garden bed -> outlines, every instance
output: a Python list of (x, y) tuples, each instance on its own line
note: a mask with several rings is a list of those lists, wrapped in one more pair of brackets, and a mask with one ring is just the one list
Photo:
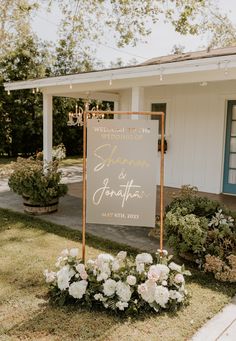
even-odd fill
[[(30, 340), (56, 341), (63, 340), (71, 341), (80, 340), (117, 340), (121, 341), (150, 340), (156, 340), (157, 335), (167, 341), (189, 339), (195, 331), (227, 304), (235, 293), (235, 285), (217, 282), (211, 275), (204, 274), (196, 270), (191, 270), (192, 274), (191, 278), (187, 278), (187, 288), (192, 296), (189, 305), (176, 313), (162, 313), (158, 315), (144, 314), (136, 320), (123, 319), (107, 312), (87, 310), (72, 306), (67, 306), (60, 308), (48, 304), (47, 299), (48, 287), (45, 283), (43, 272), (45, 268), (51, 268), (62, 249), (67, 248), (80, 247), (81, 236), (79, 232), (60, 227), (56, 225), (43, 222), (36, 218), (27, 217), (0, 209), (1, 242), (0, 255), (0, 271), (2, 275), (0, 281), (0, 296), (2, 317), (0, 333), (3, 340), (12, 341), (23, 339)], [(119, 246), (115, 244), (105, 244), (97, 239), (88, 237), (87, 258), (95, 258), (100, 252), (112, 252), (117, 253)]]

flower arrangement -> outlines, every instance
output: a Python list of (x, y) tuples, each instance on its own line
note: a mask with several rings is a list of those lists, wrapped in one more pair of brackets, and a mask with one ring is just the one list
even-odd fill
[(60, 305), (71, 302), (81, 306), (92, 307), (100, 307), (117, 312), (124, 312), (129, 315), (134, 315), (144, 311), (153, 311), (157, 313), (162, 310), (174, 310), (188, 301), (188, 295), (185, 286), (185, 275), (191, 275), (184, 267), (170, 261), (172, 257), (167, 255), (166, 251), (156, 253), (156, 262), (151, 254), (147, 253), (138, 254), (134, 260), (128, 259), (126, 251), (121, 251), (114, 257), (109, 254), (99, 254), (95, 260), (88, 260), (84, 265), (78, 257), (78, 249), (74, 249), (68, 250), (63, 250), (56, 263), (57, 271), (52, 273), (47, 270), (44, 273), (46, 281), (50, 287), (50, 295), (52, 300)]

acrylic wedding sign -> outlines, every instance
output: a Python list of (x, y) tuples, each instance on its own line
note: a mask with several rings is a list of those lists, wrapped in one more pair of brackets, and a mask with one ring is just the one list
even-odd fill
[(88, 223), (143, 226), (155, 227), (156, 195), (157, 156), (158, 120), (148, 120), (112, 119), (100, 120), (92, 119), (87, 122), (88, 127), (87, 134), (87, 183), (86, 220)]

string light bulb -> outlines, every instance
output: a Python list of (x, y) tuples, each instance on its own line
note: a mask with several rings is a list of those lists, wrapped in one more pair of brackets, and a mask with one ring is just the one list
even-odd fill
[(163, 81), (163, 68), (160, 68), (160, 75), (159, 78), (160, 76), (160, 81)]
[(35, 89), (33, 87), (32, 92), (34, 95), (35, 93)]
[(70, 82), (69, 88), (72, 89), (73, 87), (71, 83)]
[(10, 95), (10, 90), (8, 90), (7, 93), (7, 95)]
[(109, 81), (109, 82), (110, 87), (112, 84), (112, 73)]

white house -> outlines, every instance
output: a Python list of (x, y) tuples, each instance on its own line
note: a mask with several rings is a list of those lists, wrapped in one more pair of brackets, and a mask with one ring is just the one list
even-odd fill
[(165, 132), (168, 148), (165, 158), (165, 186), (178, 187), (184, 184), (189, 184), (197, 186), (199, 190), (212, 193), (225, 193), (236, 194), (236, 47), (232, 47), (156, 58), (149, 60), (143, 64), (115, 69), (109, 69), (84, 73), (9, 83), (5, 83), (5, 90), (30, 89), (39, 88), (43, 93), (44, 133), (44, 148), (48, 161), (51, 157), (52, 137), (52, 96), (61, 96), (79, 98), (85, 98), (89, 97), (94, 99), (114, 101), (115, 110), (126, 111), (166, 111), (166, 128)]

